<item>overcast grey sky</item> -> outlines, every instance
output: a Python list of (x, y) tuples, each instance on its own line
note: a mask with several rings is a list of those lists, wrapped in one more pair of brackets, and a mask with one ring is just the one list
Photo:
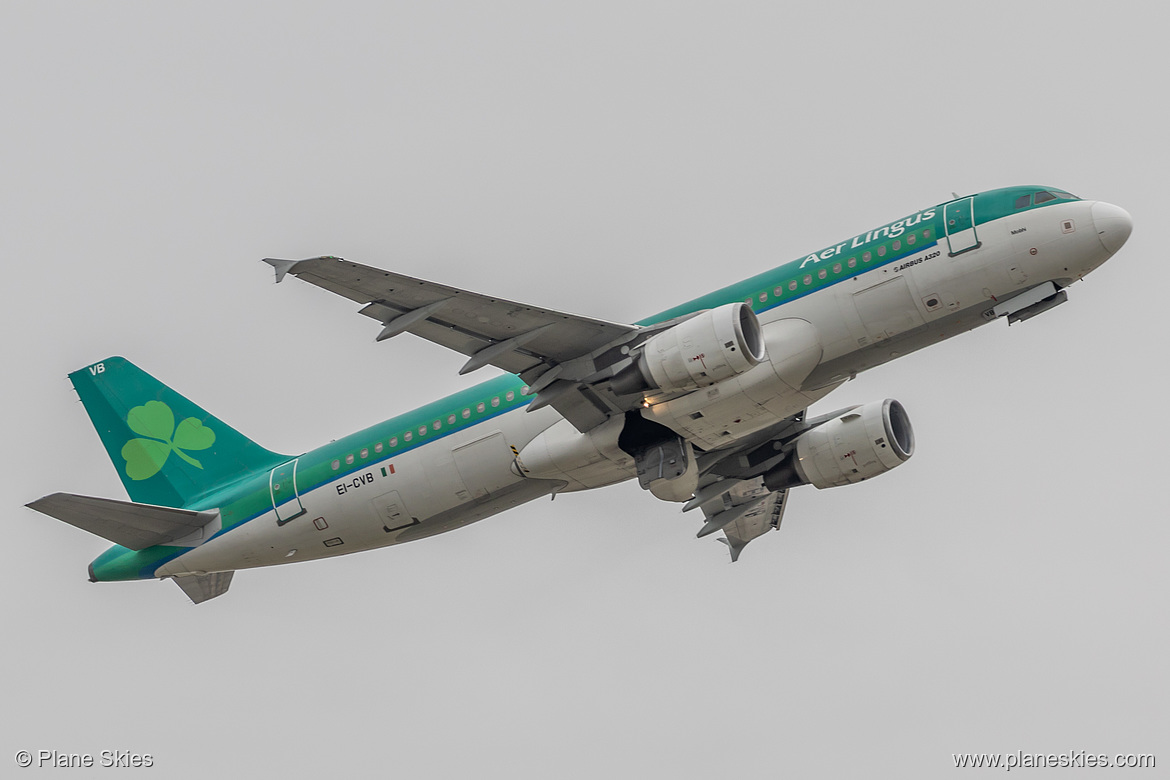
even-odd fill
[[(1170, 766), (1166, 474), (1164, 249), (1154, 243), (1168, 212), (1165, 8), (1152, 2), (802, 4), (772, 3), (29, 3), (0, 1), (0, 256), (4, 265), (2, 494), (5, 499), (0, 767), (19, 749), (152, 753), (154, 778), (229, 775), (549, 778), (944, 777), (956, 752), (1143, 752)], [(866, 374), (829, 397), (822, 409), (894, 396), (906, 405), (918, 433), (918, 455), (902, 469), (857, 487), (793, 493), (783, 529), (752, 544), (734, 567), (720, 543), (693, 538), (698, 522), (630, 485), (533, 504), (441, 537), (342, 559), (238, 573), (228, 596), (195, 608), (172, 583), (88, 584), (85, 566), (107, 543), (21, 506), (53, 490), (126, 498), (65, 374), (111, 354), (123, 354), (271, 449), (297, 453), (484, 378), (455, 375), (464, 358), (408, 336), (376, 345), (377, 328), (346, 301), (295, 281), (277, 286), (260, 258), (333, 255), (459, 286), (617, 321), (631, 321), (961, 193), (1016, 184), (1046, 184), (1128, 208), (1137, 228), (1121, 254), (1070, 292), (1070, 304), (1010, 330), (1000, 322)]]

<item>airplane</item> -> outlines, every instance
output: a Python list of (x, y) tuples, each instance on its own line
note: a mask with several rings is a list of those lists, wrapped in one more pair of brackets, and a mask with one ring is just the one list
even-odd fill
[(700, 538), (720, 532), (734, 562), (749, 542), (780, 526), (789, 490), (810, 484), (819, 489), (855, 484), (897, 468), (914, 454), (915, 440), (908, 413), (892, 398), (812, 416), (808, 408), (859, 373), (997, 319), (1020, 323), (1067, 302), (1067, 288), (1116, 254), (1132, 233), (1132, 218), (1118, 206), (1047, 187), (1017, 186), (955, 197), (632, 324), (615, 323), (526, 305), (325, 256), (300, 261), (268, 259), (278, 283), (289, 275), (349, 299), (380, 326), (377, 342), (408, 332), (468, 356), (460, 375), (492, 365), (504, 374), (294, 457), (269, 451), (121, 357), (105, 358), (68, 375), (122, 481), (130, 501), (55, 492), (26, 505), (115, 543), (87, 568), (92, 582), (172, 578), (195, 604), (225, 594), (236, 570), (323, 558), (407, 542), (450, 531), (540, 497), (598, 488), (633, 479), (655, 498), (701, 512)]

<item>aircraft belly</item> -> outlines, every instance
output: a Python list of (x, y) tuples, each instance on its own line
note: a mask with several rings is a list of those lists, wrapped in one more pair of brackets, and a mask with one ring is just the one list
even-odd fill
[(967, 308), (878, 343), (867, 346), (825, 362), (818, 366), (806, 383), (809, 388), (831, 388), (857, 374), (930, 345), (975, 328), (988, 322), (981, 314), (987, 306), (978, 305)]
[(417, 540), (462, 527), (535, 499), (556, 492), (564, 483), (559, 481), (536, 479), (524, 479), (498, 491), (482, 502), (475, 502), (452, 508), (430, 518), (425, 522), (403, 530), (395, 535), (391, 543), (395, 544)]

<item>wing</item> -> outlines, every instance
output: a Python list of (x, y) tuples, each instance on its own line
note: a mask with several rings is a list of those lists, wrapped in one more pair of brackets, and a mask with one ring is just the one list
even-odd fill
[(624, 365), (620, 346), (657, 330), (599, 320), (531, 306), (398, 274), (332, 257), (322, 257), (298, 261), (266, 259), (275, 269), (278, 283), (287, 274), (365, 305), (359, 312), (383, 324), (378, 341), (408, 332), (468, 356), (461, 375), (490, 364), (520, 377), (530, 386), (529, 395), (537, 395), (529, 410), (551, 405), (583, 432), (613, 415), (634, 407), (640, 399), (623, 399), (596, 386)]
[(730, 510), (749, 503), (752, 507), (723, 527), (723, 542), (731, 552), (731, 561), (739, 560), (739, 555), (752, 539), (760, 537), (774, 529), (778, 529), (784, 517), (784, 510), (790, 492), (786, 490), (767, 490), (763, 484), (749, 486), (740, 485), (725, 495), (724, 500)]
[(758, 479), (739, 483), (721, 497), (720, 501), (703, 505), (703, 511), (708, 523), (703, 528), (712, 527), (716, 530), (722, 530), (725, 536), (719, 540), (728, 546), (733, 562), (738, 560), (740, 553), (748, 543), (771, 530), (779, 528), (783, 517), (788, 490), (770, 491), (762, 485), (762, 480)]
[(777, 425), (748, 437), (731, 447), (706, 453), (699, 457), (700, 481), (694, 496), (683, 508), (684, 513), (702, 507), (706, 522), (698, 534), (700, 538), (722, 530), (724, 535), (720, 540), (728, 546), (733, 562), (737, 561), (744, 547), (751, 541), (780, 526), (787, 502), (788, 489), (772, 491), (764, 485), (763, 476), (786, 457), (798, 434), (831, 418), (830, 414), (806, 421), (806, 410)]

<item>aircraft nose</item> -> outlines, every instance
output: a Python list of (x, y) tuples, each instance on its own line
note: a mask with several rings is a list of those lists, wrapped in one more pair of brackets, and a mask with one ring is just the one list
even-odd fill
[(1093, 220), (1100, 242), (1110, 254), (1116, 253), (1124, 244), (1131, 235), (1133, 224), (1131, 215), (1120, 207), (1104, 202), (1094, 202), (1091, 211)]

